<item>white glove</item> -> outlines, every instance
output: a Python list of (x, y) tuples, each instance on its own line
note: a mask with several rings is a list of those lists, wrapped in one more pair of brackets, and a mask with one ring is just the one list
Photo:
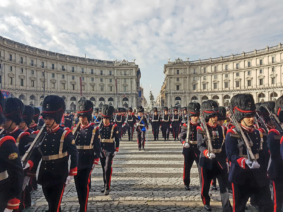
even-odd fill
[(248, 167), (251, 169), (256, 169), (260, 168), (260, 164), (256, 161), (253, 161), (251, 165)]
[(73, 176), (68, 176), (65, 183), (66, 185), (71, 184), (69, 183), (73, 180)]
[(216, 157), (214, 153), (209, 153), (207, 154), (210, 160), (211, 159), (212, 159)]
[(24, 191), (25, 187), (27, 186), (30, 180), (30, 177), (29, 176), (25, 176), (23, 182), (22, 190)]
[(31, 166), (29, 165), (31, 164), (27, 163), (24, 168), (23, 170), (25, 170), (29, 168)]
[(245, 163), (250, 167), (252, 166), (252, 161), (248, 159), (245, 159)]
[(171, 124), (170, 127), (171, 128), (172, 128)]
[(227, 173), (229, 173), (230, 165), (227, 161), (226, 163), (227, 167)]
[(183, 145), (184, 148), (189, 148), (190, 147), (189, 143), (185, 142)]
[(13, 212), (13, 209), (11, 209), (5, 208), (4, 212)]
[(113, 158), (116, 156), (117, 152), (116, 150), (113, 154)]

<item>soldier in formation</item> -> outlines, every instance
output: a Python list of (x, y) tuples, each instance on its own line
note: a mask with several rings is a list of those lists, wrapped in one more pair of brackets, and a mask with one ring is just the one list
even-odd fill
[(178, 108), (174, 108), (174, 115), (172, 117), (172, 125), (173, 137), (175, 141), (177, 140), (179, 135), (180, 125), (182, 118), (178, 113)]
[(158, 116), (158, 112), (156, 107), (152, 109), (154, 110), (153, 111), (154, 113), (151, 119), (152, 130), (154, 138), (154, 141), (158, 140), (159, 136), (159, 129), (161, 121), (161, 118), (159, 114)]
[(148, 123), (146, 118), (143, 113), (144, 113), (144, 109), (141, 105), (138, 109), (138, 113), (136, 127), (137, 135), (138, 145), (138, 149), (141, 150), (141, 149), (145, 150), (146, 135), (146, 131), (148, 128)]
[(164, 113), (161, 120), (161, 125), (162, 135), (164, 139), (164, 141), (169, 140), (169, 137), (170, 127), (172, 128), (171, 122), (171, 118), (169, 114), (168, 113), (168, 107), (164, 107)]

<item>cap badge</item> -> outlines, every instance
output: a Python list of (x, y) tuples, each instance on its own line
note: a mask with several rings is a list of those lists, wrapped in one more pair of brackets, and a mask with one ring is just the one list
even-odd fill
[(251, 102), (248, 102), (248, 106), (251, 107)]
[(46, 108), (49, 108), (49, 104), (46, 104)]

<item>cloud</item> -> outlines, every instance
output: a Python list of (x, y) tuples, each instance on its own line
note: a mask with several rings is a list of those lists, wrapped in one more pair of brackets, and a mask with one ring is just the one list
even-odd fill
[(48, 1), (26, 0), (0, 1), (0, 25), (1, 35), (23, 43), (49, 50), (74, 55), (83, 56), (86, 52), (88, 57), (99, 59), (126, 59), (131, 60), (136, 58), (136, 63), (140, 66), (142, 74), (142, 82), (147, 98), (149, 94), (149, 85), (152, 84), (153, 94), (157, 96), (162, 85), (164, 77), (163, 70), (168, 58), (172, 60), (176, 58), (195, 60), (228, 55), (245, 51), (250, 51), (256, 48), (263, 48), (267, 45), (276, 45), (282, 41), (283, 29), (283, 18), (281, 14), (283, 10), (283, 2), (276, 0), (251, 0), (247, 1), (239, 0), (230, 1), (218, 0), (202, 0), (198, 1), (180, 0), (148, 0), (140, 1), (134, 0), (130, 1), (126, 0), (84, 0), (80, 1), (72, 0), (52, 0)]

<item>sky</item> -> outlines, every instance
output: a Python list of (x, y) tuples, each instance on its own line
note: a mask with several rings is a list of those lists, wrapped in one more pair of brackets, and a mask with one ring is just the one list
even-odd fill
[(106, 60), (126, 60), (131, 61), (135, 59), (141, 70), (141, 83), (144, 88), (144, 96), (149, 100), (150, 85), (155, 99), (159, 93), (164, 80), (164, 66), (169, 60), (173, 61), (178, 58), (193, 60), (212, 58), (250, 51), (276, 45), (283, 42), (283, 0), (163, 0), (40, 0), (0, 0), (0, 35), (25, 44), (51, 51), (78, 56)]

